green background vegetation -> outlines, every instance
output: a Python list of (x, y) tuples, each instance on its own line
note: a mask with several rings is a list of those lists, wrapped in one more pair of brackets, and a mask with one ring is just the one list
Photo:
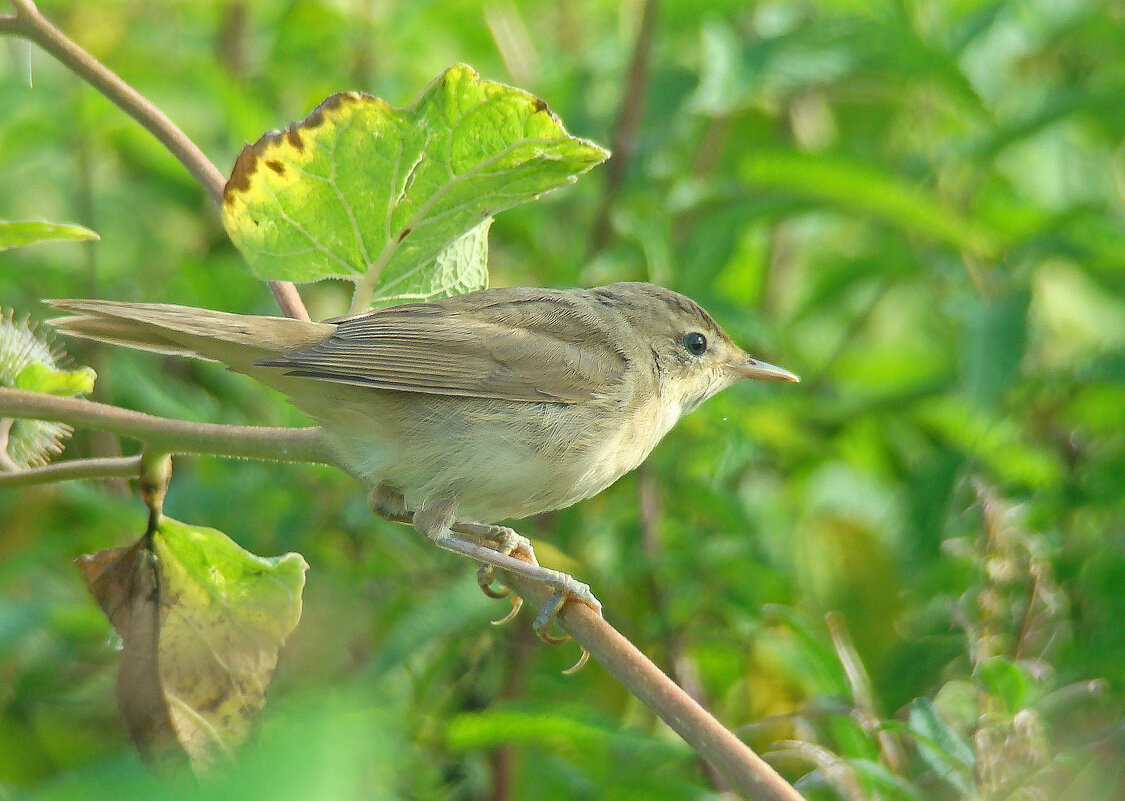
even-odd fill
[[(332, 91), (360, 88), (401, 106), (455, 61), (544, 97), (572, 132), (615, 149), (615, 160), (540, 202), (500, 214), (491, 231), (491, 284), (588, 285), (635, 278), (666, 284), (702, 302), (748, 350), (803, 375), (800, 386), (736, 386), (682, 421), (640, 471), (579, 507), (520, 523), (542, 559), (591, 583), (612, 622), (779, 767), (812, 798), (1020, 798), (1034, 790), (1082, 799), (1120, 794), (1125, 636), (1125, 48), (1125, 6), (1093, 0), (616, 3), (599, 0), (386, 3), (354, 2), (43, 3), (42, 11), (159, 105), (226, 171), (244, 142), (302, 116)], [(165, 507), (174, 518), (219, 528), (259, 555), (300, 551), (311, 564), (304, 617), (282, 657), (262, 731), (236, 764), (196, 792), (206, 797), (379, 798), (704, 798), (717, 790), (713, 775), (597, 665), (563, 678), (577, 650), (537, 644), (524, 615), (503, 629), (486, 624), (507, 609), (477, 593), (469, 564), (428, 547), (409, 529), (373, 519), (353, 481), (328, 469), (181, 457)], [(0, 85), (0, 219), (50, 219), (93, 227), (101, 243), (44, 245), (0, 254), (0, 305), (40, 318), (47, 296), (172, 302), (242, 312), (275, 313), (271, 296), (240, 261), (202, 189), (145, 131), (38, 51), (33, 90), (9, 66)], [(69, 560), (142, 534), (146, 510), (124, 487), (73, 484), (0, 492), (0, 797), (183, 797), (184, 788), (148, 778), (129, 751), (113, 705), (113, 637)], [(73, 343), (68, 350), (100, 373), (95, 398), (150, 412), (200, 421), (276, 425), (304, 422), (277, 395), (216, 367)], [(627, 88), (632, 53), (645, 9), (654, 14), (647, 82), (640, 95)], [(304, 293), (315, 318), (344, 312), (347, 286), (323, 284)], [(67, 455), (105, 453), (112, 443), (80, 431)], [(636, 131), (618, 142), (622, 105), (639, 104)], [(828, 636), (827, 612), (839, 612), (854, 647)], [(870, 699), (852, 661), (858, 655), (870, 679)]]

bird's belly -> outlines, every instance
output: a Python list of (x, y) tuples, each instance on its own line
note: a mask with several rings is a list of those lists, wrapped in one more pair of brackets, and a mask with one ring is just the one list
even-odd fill
[[(331, 418), (320, 418), (334, 447), (348, 469), (370, 487), (386, 483), (402, 493), (409, 509), (416, 509), (427, 499), (445, 497), (456, 499), (458, 518), (487, 522), (522, 517), (566, 507), (600, 492), (625, 473), (638, 466), (678, 417), (678, 409), (659, 407), (624, 416), (615, 408), (595, 409), (585, 404), (535, 404), (376, 391), (364, 393), (366, 402), (340, 403)], [(378, 403), (371, 405), (370, 395), (378, 396)]]

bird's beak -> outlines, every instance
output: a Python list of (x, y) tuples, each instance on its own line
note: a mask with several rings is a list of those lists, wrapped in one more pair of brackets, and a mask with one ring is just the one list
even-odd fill
[(732, 371), (740, 378), (754, 379), (777, 382), (799, 382), (800, 378), (796, 374), (777, 366), (748, 357), (743, 361), (728, 365)]

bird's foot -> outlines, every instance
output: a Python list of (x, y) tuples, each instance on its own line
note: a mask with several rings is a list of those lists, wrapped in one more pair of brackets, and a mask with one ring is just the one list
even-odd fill
[[(540, 639), (549, 644), (562, 644), (571, 639), (570, 635), (555, 636), (552, 630), (559, 614), (567, 601), (572, 599), (584, 603), (595, 611), (600, 618), (602, 614), (602, 605), (590, 590), (589, 586), (576, 580), (567, 574), (562, 574), (559, 583), (551, 582), (554, 590), (535, 618), (533, 629)], [(589, 652), (583, 647), (578, 661), (562, 673), (569, 675), (575, 673), (585, 665), (589, 658)]]
[[(513, 556), (532, 565), (539, 566), (530, 541), (509, 527), (467, 522), (455, 522), (450, 527), (452, 531), (474, 537), (495, 545), (494, 550), (502, 554)], [(498, 590), (491, 587), (496, 577), (493, 565), (485, 563), (481, 565), (477, 575), (478, 584), (485, 595), (491, 598), (500, 599), (512, 595), (511, 589), (503, 585), (498, 585)], [(508, 622), (514, 618), (522, 604), (522, 599), (513, 595), (513, 610), (501, 619), (493, 622), (498, 625)]]
[[(437, 546), (466, 556), (484, 566), (478, 573), (478, 582), (488, 595), (496, 597), (498, 593), (491, 588), (495, 568), (547, 584), (553, 591), (532, 626), (539, 637), (549, 643), (563, 643), (570, 637), (556, 638), (551, 632), (552, 625), (569, 599), (573, 598), (589, 606), (600, 616), (603, 608), (588, 586), (565, 573), (543, 567), (536, 562), (529, 540), (504, 527), (482, 524), (453, 522), (455, 504), (448, 498), (424, 506), (414, 513), (412, 522), (418, 531)], [(584, 648), (581, 658), (567, 673), (572, 673), (581, 668), (589, 657)], [(505, 622), (514, 616), (513, 611), (500, 622)], [(491, 547), (485, 542), (496, 543), (498, 547)]]
[(512, 555), (534, 565), (538, 564), (530, 540), (509, 527), (496, 525), (467, 522), (455, 522), (449, 526), (453, 532), (467, 535), (490, 544), (494, 550), (506, 555)]

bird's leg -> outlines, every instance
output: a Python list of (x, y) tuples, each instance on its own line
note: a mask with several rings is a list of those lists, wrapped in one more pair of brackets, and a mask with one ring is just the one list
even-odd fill
[(408, 524), (413, 524), (413, 514), (407, 509), (403, 495), (399, 492), (386, 484), (381, 483), (372, 489), (368, 496), (368, 505), (377, 516), (390, 521)]
[[(533, 564), (538, 564), (529, 540), (508, 527), (496, 525), (457, 521), (450, 525), (452, 531), (468, 535), (478, 540), (496, 544), (496, 550), (503, 554), (513, 554)], [(401, 523), (412, 524), (414, 515), (407, 508), (402, 494), (386, 484), (378, 484), (369, 494), (368, 501), (373, 512), (384, 519)], [(478, 583), (484, 593), (490, 597), (499, 599), (510, 596), (511, 590), (503, 587), (499, 590), (492, 589), (494, 570), (492, 565), (484, 563), (478, 572)], [(500, 621), (493, 621), (499, 624), (511, 620), (517, 612), (522, 602), (517, 596), (513, 601), (513, 611)]]
[[(504, 526), (464, 521), (455, 521), (449, 527), (455, 532), (465, 534), (478, 540), (497, 544), (496, 550), (504, 554), (514, 554), (533, 564), (538, 564), (530, 541), (509, 527)], [(395, 522), (413, 524), (413, 513), (407, 510), (404, 498), (401, 493), (385, 484), (380, 484), (369, 493), (368, 502), (373, 512), (381, 518)]]
[(546, 642), (557, 643), (565, 640), (553, 636), (550, 631), (555, 618), (566, 602), (572, 597), (588, 605), (600, 615), (601, 605), (587, 585), (562, 572), (549, 569), (498, 551), (454, 533), (457, 525), (453, 523), (455, 504), (451, 500), (428, 500), (413, 516), (413, 524), (420, 533), (437, 546), (469, 557), (488, 566), (505, 570), (546, 584), (552, 588), (552, 595), (532, 624), (536, 634)]

